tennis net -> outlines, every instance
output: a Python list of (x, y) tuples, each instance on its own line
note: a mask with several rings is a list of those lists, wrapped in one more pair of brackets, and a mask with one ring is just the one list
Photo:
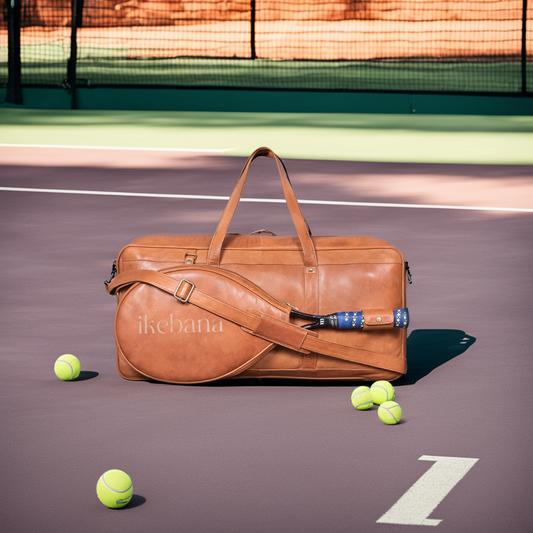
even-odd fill
[[(23, 85), (60, 85), (67, 76), (67, 63), (75, 60), (75, 80), (68, 81), (79, 86), (152, 86), (293, 89), (302, 90), (521, 93), (533, 91), (533, 7), (522, 0), (163, 0), (14, 0), (22, 2), (21, 51)], [(0, 53), (7, 48), (7, 26), (5, 13), (0, 20)], [(72, 6), (78, 11), (73, 17)]]

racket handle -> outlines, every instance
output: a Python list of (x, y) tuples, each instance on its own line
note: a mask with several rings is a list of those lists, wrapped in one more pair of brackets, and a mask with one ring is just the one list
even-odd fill
[[(364, 327), (364, 315), (362, 311), (356, 312), (344, 312), (336, 313), (337, 321), (336, 327), (343, 329), (355, 329)], [(394, 327), (399, 327), (405, 329), (409, 326), (409, 314), (407, 308), (393, 310), (394, 318)]]

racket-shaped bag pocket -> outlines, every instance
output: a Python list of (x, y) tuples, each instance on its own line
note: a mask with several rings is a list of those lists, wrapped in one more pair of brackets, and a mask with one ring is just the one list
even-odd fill
[[(247, 332), (235, 320), (234, 313), (239, 310), (244, 317), (250, 309), (288, 322), (289, 308), (279, 303), (243, 278), (228, 271), (206, 267), (184, 267), (161, 273), (162, 281), (158, 285), (140, 281), (133, 282), (119, 299), (115, 320), (115, 332), (119, 370), (126, 364), (145, 378), (175, 383), (199, 383), (228, 377), (237, 374), (252, 365), (274, 347), (273, 343)], [(192, 303), (204, 291), (209, 293), (209, 298), (218, 315)], [(133, 272), (128, 279), (154, 276), (152, 271)], [(180, 291), (187, 292), (180, 297)]]

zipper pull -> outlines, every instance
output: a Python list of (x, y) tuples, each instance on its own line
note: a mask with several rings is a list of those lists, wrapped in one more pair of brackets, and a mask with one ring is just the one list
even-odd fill
[(110, 276), (109, 280), (104, 281), (104, 284), (107, 285), (110, 283), (117, 274), (116, 260), (114, 260), (112, 266), (111, 276)]
[(405, 267), (407, 275), (408, 284), (412, 284), (412, 278), (408, 262), (406, 260), (405, 265)]

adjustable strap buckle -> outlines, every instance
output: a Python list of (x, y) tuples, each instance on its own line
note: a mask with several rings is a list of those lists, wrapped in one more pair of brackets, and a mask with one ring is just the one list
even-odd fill
[[(174, 293), (174, 297), (178, 300), (183, 303), (187, 303), (195, 287), (195, 285), (190, 281), (185, 279), (181, 279), (179, 283), (177, 288)], [(182, 286), (185, 282), (186, 283), (190, 285), (188, 292), (184, 295), (181, 290)], [(184, 287), (185, 290), (188, 287)]]

